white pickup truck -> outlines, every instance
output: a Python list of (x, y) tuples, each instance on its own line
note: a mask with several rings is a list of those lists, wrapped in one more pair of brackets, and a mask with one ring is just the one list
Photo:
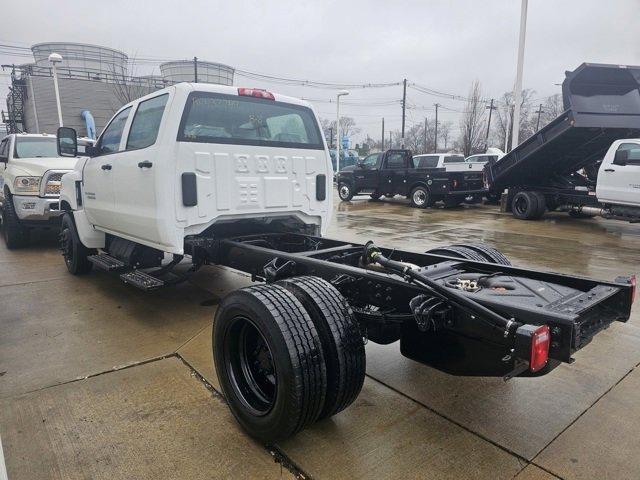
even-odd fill
[(3, 234), (7, 247), (11, 249), (22, 246), (27, 240), (30, 229), (55, 225), (60, 221), (59, 195), (62, 175), (72, 170), (77, 159), (61, 157), (57, 153), (55, 136), (44, 134), (10, 134), (0, 141), (0, 202), (2, 206)]
[[(208, 263), (248, 272), (253, 280), (266, 282), (230, 292), (216, 308), (213, 333), (213, 356), (220, 385), (233, 416), (255, 439), (271, 444), (292, 435), (316, 421), (333, 416), (353, 403), (363, 385), (366, 364), (363, 336), (376, 343), (388, 344), (399, 340), (402, 355), (454, 374), (504, 376), (548, 374), (559, 362), (565, 362), (606, 324), (629, 319), (633, 290), (632, 279), (624, 278), (605, 283), (513, 267), (497, 250), (483, 244), (457, 245), (422, 254), (322, 238), (332, 215), (332, 172), (330, 156), (314, 112), (308, 102), (255, 89), (181, 83), (148, 95), (121, 108), (105, 128), (97, 142), (62, 180), (60, 207), (64, 212), (61, 229), (61, 250), (68, 270), (74, 274), (88, 273), (94, 266), (117, 274), (123, 282), (147, 291), (175, 284)], [(58, 154), (76, 157), (77, 139), (74, 129), (58, 128)], [(575, 316), (560, 310), (565, 302), (585, 298)], [(587, 313), (602, 306), (596, 329)]]

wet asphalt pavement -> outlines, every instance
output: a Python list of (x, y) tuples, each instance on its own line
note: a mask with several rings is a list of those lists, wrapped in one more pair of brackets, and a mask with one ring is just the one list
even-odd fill
[[(430, 478), (543, 479), (640, 478), (640, 308), (636, 307), (628, 324), (614, 324), (575, 356), (576, 361), (538, 379), (515, 379), (506, 383), (500, 379), (453, 377), (403, 358), (395, 345), (367, 345), (367, 377), (361, 395), (351, 408), (316, 425), (282, 444), (268, 448), (251, 440), (237, 427), (222, 398), (212, 364), (211, 325), (217, 302), (228, 292), (251, 283), (247, 275), (217, 267), (204, 268), (188, 283), (149, 294), (135, 290), (101, 271), (79, 278), (68, 274), (57, 248), (54, 233), (37, 235), (29, 248), (9, 252), (0, 241), (0, 434), (10, 479), (135, 479), (288, 478), (294, 475), (316, 478)], [(597, 219), (574, 219), (562, 214), (550, 214), (538, 222), (521, 222), (491, 206), (468, 206), (456, 209), (413, 209), (401, 198), (375, 203), (362, 196), (343, 204), (336, 198), (335, 216), (327, 236), (360, 243), (372, 240), (381, 245), (417, 251), (452, 243), (483, 241), (496, 247), (516, 265), (606, 279), (640, 272), (640, 225)]]

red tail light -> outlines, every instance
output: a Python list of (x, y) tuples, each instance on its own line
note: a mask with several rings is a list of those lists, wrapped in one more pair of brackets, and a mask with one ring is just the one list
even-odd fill
[(550, 342), (550, 331), (548, 325), (544, 325), (537, 328), (533, 333), (531, 340), (530, 369), (532, 372), (536, 372), (542, 369), (547, 364)]
[(458, 186), (458, 182), (455, 178), (453, 181), (453, 188), (457, 188)]
[(248, 96), (266, 99), (275, 100), (274, 95), (270, 92), (263, 89), (246, 88), (238, 88), (238, 94), (241, 96)]

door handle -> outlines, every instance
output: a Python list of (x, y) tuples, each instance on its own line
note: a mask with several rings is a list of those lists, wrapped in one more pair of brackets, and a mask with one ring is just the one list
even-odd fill
[(153, 163), (149, 161), (141, 161), (143, 162), (139, 162), (138, 165), (139, 168), (151, 168), (153, 165)]
[(603, 171), (608, 172), (615, 172), (615, 169), (606, 169)]
[(112, 169), (112, 165), (108, 164), (103, 164), (101, 167), (102, 170), (110, 170)]

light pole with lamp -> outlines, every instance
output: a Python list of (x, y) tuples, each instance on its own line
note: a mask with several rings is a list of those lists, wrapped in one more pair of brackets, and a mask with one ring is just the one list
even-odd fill
[(48, 59), (52, 65), (52, 73), (53, 77), (55, 94), (56, 98), (57, 108), (59, 122), (59, 126), (62, 127), (63, 123), (62, 115), (60, 98), (58, 82), (56, 66), (57, 63), (61, 63), (63, 59), (61, 55), (57, 53), (51, 53), (48, 58)]
[(339, 127), (340, 115), (340, 97), (343, 96), (349, 95), (349, 91), (343, 90), (339, 92), (338, 91), (336, 105), (337, 103), (337, 108), (336, 139), (336, 173), (340, 172), (339, 171), (340, 161), (340, 131)]

